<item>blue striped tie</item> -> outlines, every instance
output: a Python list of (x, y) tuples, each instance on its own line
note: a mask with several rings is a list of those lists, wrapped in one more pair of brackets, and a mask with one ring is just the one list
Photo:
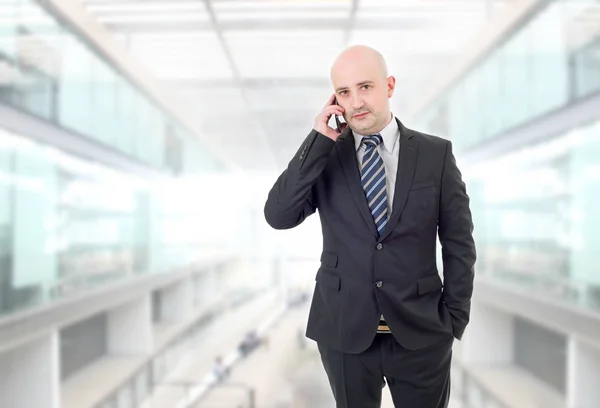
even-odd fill
[(365, 146), (365, 152), (362, 160), (361, 173), (361, 183), (365, 192), (369, 207), (379, 234), (380, 236), (388, 221), (388, 217), (385, 168), (383, 161), (377, 149), (378, 145), (383, 142), (381, 135), (377, 134), (363, 137), (362, 142)]

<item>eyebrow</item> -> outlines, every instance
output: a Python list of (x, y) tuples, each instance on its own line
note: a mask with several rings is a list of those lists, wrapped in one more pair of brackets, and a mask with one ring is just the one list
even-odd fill
[[(368, 81), (363, 81), (358, 83), (357, 86), (361, 86), (367, 84), (373, 84), (374, 82), (375, 81), (366, 80)], [(342, 90), (348, 89), (348, 87), (338, 87), (337, 89), (336, 87), (336, 92), (338, 92)]]

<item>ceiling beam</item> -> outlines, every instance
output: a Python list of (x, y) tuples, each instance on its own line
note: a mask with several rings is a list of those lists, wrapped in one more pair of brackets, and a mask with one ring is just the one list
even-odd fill
[[(248, 109), (248, 113), (253, 113), (252, 105), (245, 89), (239, 69), (228, 45), (223, 33), (223, 29), (216, 15), (213, 4), (213, 0), (204, 0), (212, 22), (213, 28), (217, 35), (220, 44), (232, 71), (233, 79), (235, 84), (240, 90), (244, 101)], [(274, 166), (278, 163), (273, 151), (270, 148), (266, 131), (261, 121), (257, 120), (260, 135), (263, 140), (263, 148), (266, 155), (270, 157)]]
[[(164, 14), (167, 12), (184, 12), (188, 11), (185, 7), (181, 9), (177, 9), (177, 4), (184, 5), (189, 5), (189, 0), (184, 3), (180, 2), (169, 3), (171, 10), (163, 10), (162, 7), (156, 8), (144, 8), (149, 3), (136, 3), (132, 4), (118, 3), (117, 8), (113, 4), (91, 5), (86, 6), (87, 11), (99, 17), (112, 16), (154, 16)], [(242, 8), (234, 10), (214, 10), (220, 21), (224, 20), (231, 19), (231, 14), (239, 15), (245, 13), (248, 18), (252, 18), (254, 14), (262, 14), (266, 13), (274, 15), (280, 14), (305, 13), (313, 13), (316, 15), (323, 13), (348, 13), (348, 7), (333, 6), (316, 8), (309, 6), (292, 8), (283, 6), (270, 6), (260, 10), (246, 8)], [(193, 9), (189, 11), (202, 13), (206, 9)]]
[(345, 46), (349, 43), (351, 34), (356, 24), (356, 17), (359, 4), (359, 0), (352, 0), (351, 11), (350, 9), (350, 14), (344, 36), (343, 45)]
[[(273, 88), (329, 88), (331, 85), (329, 77), (286, 77), (282, 78), (264, 77), (260, 77), (250, 78), (246, 77), (238, 80), (219, 78), (210, 78), (166, 80), (160, 82), (165, 87), (178, 87), (207, 89), (230, 88), (235, 88), (241, 86), (247, 90), (251, 90)], [(438, 62), (446, 61), (452, 56), (448, 55), (441, 55), (438, 57), (432, 57), (418, 62), (418, 66), (428, 65)], [(404, 81), (411, 80), (414, 76), (401, 72), (393, 73), (397, 81)]]
[[(221, 33), (228, 31), (248, 31), (252, 30), (263, 31), (317, 30), (342, 30), (348, 35), (349, 22), (347, 18), (325, 20), (289, 19), (276, 20), (246, 20), (224, 21), (218, 22)], [(130, 23), (118, 22), (120, 23), (102, 22), (108, 29), (114, 32), (158, 32), (156, 33), (189, 31), (198, 32), (213, 32), (215, 23), (198, 21), (162, 21), (157, 18), (157, 22)], [(422, 29), (439, 26), (439, 22), (429, 19), (423, 19), (407, 18), (409, 19), (391, 21), (378, 19), (354, 21), (352, 25), (352, 30), (403, 30)]]
[(213, 5), (213, 0), (204, 0), (207, 10), (209, 14), (211, 23), (210, 24), (211, 29), (216, 33), (217, 37), (232, 71), (234, 80), (239, 83), (241, 76), (239, 70), (230, 50), (227, 44), (223, 34), (223, 28), (216, 16)]
[(275, 87), (329, 87), (330, 85), (328, 78), (310, 77), (273, 78), (272, 78), (262, 77), (264, 78), (243, 78), (238, 80), (226, 79), (201, 79), (179, 80), (167, 80), (160, 82), (166, 86), (180, 86), (204, 88), (217, 88), (242, 86), (245, 89)]

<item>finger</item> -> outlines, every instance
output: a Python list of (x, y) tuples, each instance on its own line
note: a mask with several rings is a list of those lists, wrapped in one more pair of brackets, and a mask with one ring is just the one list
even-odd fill
[(339, 106), (335, 105), (331, 105), (323, 109), (322, 114), (324, 115), (331, 116), (329, 115), (336, 113), (334, 114), (342, 115), (344, 112), (343, 108), (342, 108)]
[(326, 107), (334, 105), (335, 107), (334, 101), (335, 103), (336, 95), (334, 94), (332, 94), (329, 98), (327, 102), (324, 106), (323, 109), (327, 108)]

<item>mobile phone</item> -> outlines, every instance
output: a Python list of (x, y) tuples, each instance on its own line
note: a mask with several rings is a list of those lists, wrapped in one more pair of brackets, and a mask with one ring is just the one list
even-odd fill
[[(342, 133), (341, 123), (338, 117), (338, 115), (334, 114), (336, 125), (337, 131), (340, 133)], [(339, 106), (339, 104), (337, 100), (337, 98), (334, 99), (334, 104)]]

